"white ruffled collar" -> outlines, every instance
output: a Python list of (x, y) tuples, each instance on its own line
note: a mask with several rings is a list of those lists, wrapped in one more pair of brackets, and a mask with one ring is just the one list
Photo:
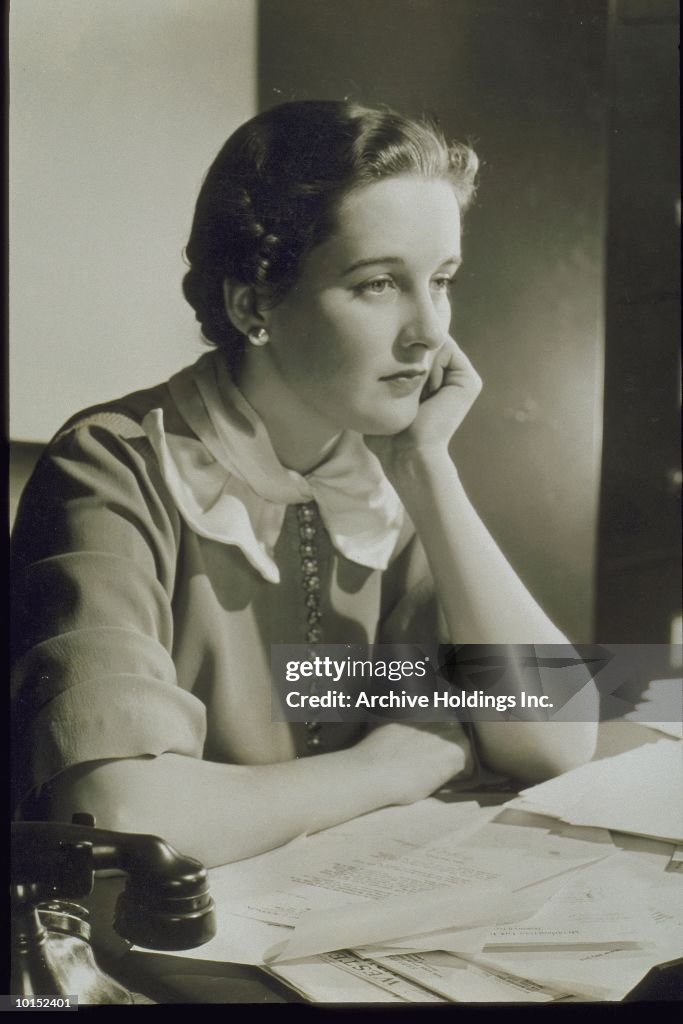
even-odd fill
[(231, 380), (220, 353), (212, 351), (170, 379), (169, 390), (178, 412), (198, 439), (166, 433), (162, 409), (150, 410), (141, 423), (158, 459), (162, 476), (182, 517), (191, 529), (203, 537), (239, 547), (252, 566), (269, 582), (279, 582), (280, 574), (273, 555), (288, 505), (315, 501), (334, 546), (348, 559), (374, 569), (386, 569), (395, 548), (403, 521), (403, 506), (375, 456), (368, 450), (360, 434), (344, 432), (331, 458), (306, 476), (280, 465), (263, 422)]

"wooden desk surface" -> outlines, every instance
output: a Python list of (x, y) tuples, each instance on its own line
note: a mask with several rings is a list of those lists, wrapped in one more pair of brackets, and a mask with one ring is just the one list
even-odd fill
[[(127, 944), (115, 934), (111, 925), (116, 899), (123, 885), (122, 878), (98, 879), (93, 895), (88, 902), (98, 960), (104, 969), (134, 992), (144, 994), (143, 1000), (164, 1003), (269, 1003), (304, 1002), (301, 998), (255, 967), (193, 960), (168, 954), (130, 952)], [(595, 759), (605, 758), (663, 738), (663, 734), (636, 723), (621, 721), (609, 721), (600, 724), (598, 744)], [(468, 792), (448, 794), (447, 800), (476, 799), (483, 805), (502, 803), (511, 798), (512, 792)], [(676, 998), (683, 998), (683, 989), (679, 989)]]

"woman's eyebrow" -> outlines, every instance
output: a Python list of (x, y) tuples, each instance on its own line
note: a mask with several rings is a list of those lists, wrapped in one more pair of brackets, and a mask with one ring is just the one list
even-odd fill
[[(379, 256), (356, 261), (344, 270), (342, 272), (341, 276), (345, 276), (358, 269), (364, 267), (379, 264), (400, 264), (405, 262), (401, 257), (389, 256)], [(441, 266), (448, 264), (454, 264), (456, 268), (460, 266), (462, 262), (461, 256), (455, 255), (449, 255), (438, 265)]]
[(400, 257), (386, 256), (379, 256), (356, 261), (344, 270), (342, 272), (342, 277), (357, 269), (381, 263), (384, 264), (396, 264), (404, 262)]

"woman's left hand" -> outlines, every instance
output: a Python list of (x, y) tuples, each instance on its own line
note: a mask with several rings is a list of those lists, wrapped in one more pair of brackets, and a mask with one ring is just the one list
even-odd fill
[(431, 448), (447, 450), (449, 442), (469, 411), (482, 388), (482, 381), (468, 358), (450, 336), (437, 353), (429, 376), (422, 393), (417, 416), (408, 428), (395, 435), (385, 436), (365, 436), (366, 445), (386, 467), (396, 459), (416, 451), (424, 451)]

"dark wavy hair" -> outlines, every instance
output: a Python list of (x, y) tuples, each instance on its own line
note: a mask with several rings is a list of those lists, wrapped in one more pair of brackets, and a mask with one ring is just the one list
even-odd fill
[(190, 267), (183, 281), (184, 296), (193, 308), (205, 339), (224, 350), (234, 370), (244, 349), (244, 336), (231, 324), (224, 307), (223, 284), (226, 277), (263, 289), (272, 306), (295, 285), (304, 256), (333, 233), (335, 214), (342, 199), (353, 190), (390, 176), (413, 172), (428, 179), (446, 179), (451, 183), (462, 213), (473, 199), (478, 161), (473, 149), (461, 144), (447, 144), (440, 130), (431, 123), (409, 119), (387, 109), (371, 109), (350, 102), (302, 101), (281, 104), (247, 121), (229, 138), (210, 167), (199, 194), (186, 255)]

